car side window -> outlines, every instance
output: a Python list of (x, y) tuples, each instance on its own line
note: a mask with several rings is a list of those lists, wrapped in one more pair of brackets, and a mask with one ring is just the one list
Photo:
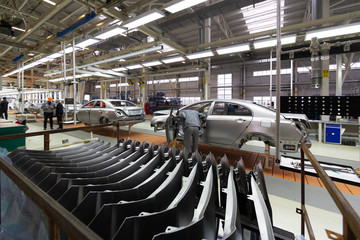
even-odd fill
[(94, 101), (91, 101), (89, 102), (83, 106), (86, 108), (92, 108), (94, 104)]
[(104, 102), (100, 102), (100, 107), (102, 108), (106, 108), (106, 104)]
[(214, 106), (212, 114), (215, 115), (226, 115), (227, 111), (226, 106), (226, 104), (222, 102), (216, 102)]
[(100, 106), (100, 101), (96, 101), (95, 105), (94, 106), (95, 108), (99, 108)]
[(207, 114), (211, 105), (211, 102), (202, 102), (204, 103), (200, 103), (188, 106), (186, 109), (189, 110), (195, 110), (199, 112), (199, 113), (203, 113)]
[(233, 108), (234, 108), (233, 112), (229, 112), (229, 109), (228, 111), (228, 115), (245, 116), (252, 116), (252, 111), (246, 107), (241, 105), (235, 104), (233, 104)]

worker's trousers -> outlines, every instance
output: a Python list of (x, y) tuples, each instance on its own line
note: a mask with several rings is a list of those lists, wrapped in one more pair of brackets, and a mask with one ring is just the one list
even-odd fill
[[(185, 127), (184, 134), (184, 143), (187, 153), (191, 152), (195, 152), (197, 150), (198, 146), (199, 131), (199, 127), (194, 127), (188, 126), (190, 127)], [(192, 147), (191, 149), (191, 145), (192, 143)]]

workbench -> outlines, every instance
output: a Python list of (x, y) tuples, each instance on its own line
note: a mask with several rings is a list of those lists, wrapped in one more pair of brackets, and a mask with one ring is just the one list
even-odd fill
[[(11, 135), (25, 133), (26, 129), (26, 125), (16, 124), (9, 120), (6, 120), (0, 119), (0, 136)], [(2, 140), (0, 142), (0, 147), (6, 148), (8, 152), (10, 152), (16, 149), (16, 148), (25, 146), (25, 138), (16, 138), (18, 139)]]

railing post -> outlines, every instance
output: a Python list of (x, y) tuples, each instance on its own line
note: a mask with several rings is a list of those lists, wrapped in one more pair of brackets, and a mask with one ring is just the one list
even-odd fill
[[(303, 209), (303, 206), (305, 206), (305, 180), (304, 163), (304, 152), (302, 148), (301, 149), (301, 209)], [(304, 217), (304, 213), (302, 210), (301, 216), (301, 233), (304, 237), (305, 235), (305, 230)]]
[(117, 129), (116, 127), (117, 141), (117, 146), (119, 149), (120, 145), (120, 134), (119, 127), (120, 125), (118, 121), (116, 125)]
[(343, 218), (343, 239), (348, 240), (353, 240), (357, 239), (350, 227), (347, 223), (344, 217)]
[(50, 146), (50, 136), (48, 132), (45, 132), (44, 135), (44, 150), (48, 150), (50, 149), (49, 144)]

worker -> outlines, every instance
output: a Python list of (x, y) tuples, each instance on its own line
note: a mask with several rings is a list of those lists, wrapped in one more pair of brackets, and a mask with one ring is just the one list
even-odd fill
[(1, 114), (1, 118), (6, 118), (4, 119), (8, 120), (8, 100), (7, 102), (6, 97), (3, 97), (3, 99), (0, 104), (1, 111), (0, 109)]
[(43, 103), (41, 108), (43, 109), (44, 113), (44, 130), (46, 130), (47, 126), (47, 119), (49, 119), (50, 124), (50, 128), (53, 129), (53, 112), (55, 108), (55, 104), (51, 101), (53, 100), (52, 97), (48, 97), (48, 101)]
[(206, 115), (194, 110), (181, 110), (178, 114), (179, 118), (183, 119), (184, 139), (184, 143), (187, 153), (196, 151), (198, 147), (199, 132), (201, 127), (203, 123), (206, 119)]
[(56, 113), (57, 121), (59, 126), (58, 129), (63, 129), (63, 124), (62, 119), (64, 111), (64, 108), (60, 100), (57, 100), (56, 103)]

